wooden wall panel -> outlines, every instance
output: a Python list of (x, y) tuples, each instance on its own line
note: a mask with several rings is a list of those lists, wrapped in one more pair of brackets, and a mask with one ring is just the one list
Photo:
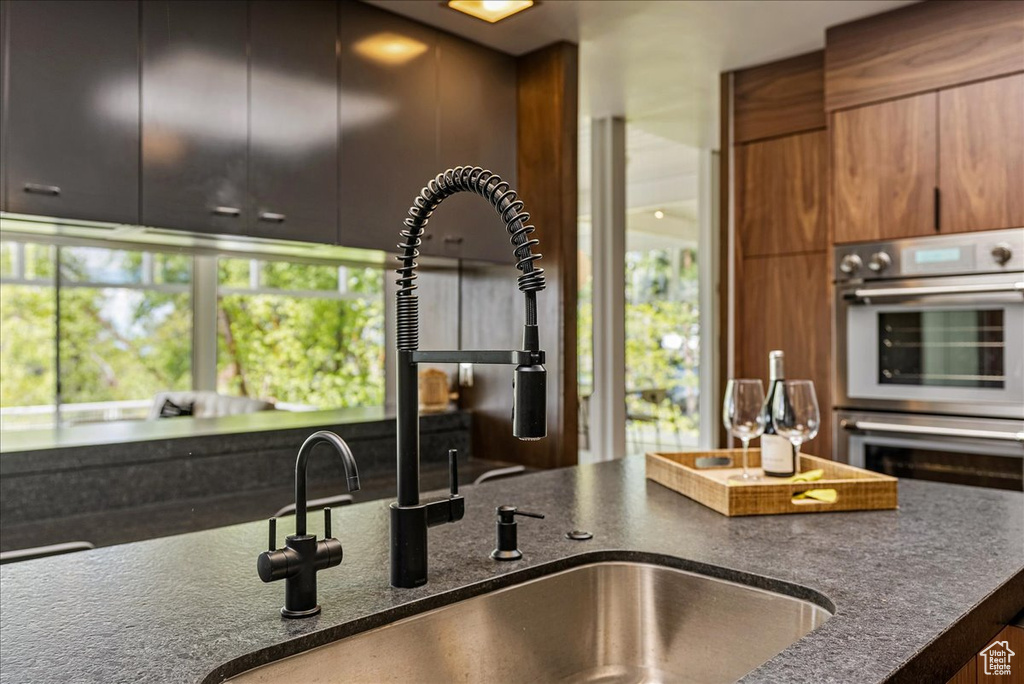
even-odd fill
[(790, 379), (811, 379), (815, 385), (822, 420), (819, 434), (802, 451), (831, 459), (831, 330), (830, 287), (827, 280), (828, 256), (826, 252), (743, 259), (737, 270), (737, 362), (736, 377), (761, 378), (767, 391), (769, 350), (778, 349), (784, 350), (786, 377)]
[(827, 135), (825, 131), (817, 131), (736, 146), (735, 151), (735, 183), (736, 201), (741, 210), (737, 215), (736, 226), (740, 248), (744, 257), (782, 254), (825, 250), (827, 246), (827, 184), (828, 164)]
[(937, 181), (937, 94), (922, 95), (835, 113), (832, 120), (831, 140), (834, 217), (834, 239), (836, 243), (890, 239), (935, 233), (934, 192)]
[(734, 130), (735, 144), (817, 129), (825, 128), (826, 120), (823, 106), (824, 90), (824, 51), (815, 52), (735, 72), (734, 79)]
[(826, 32), (825, 69), (825, 102), (829, 111), (923, 92), (1013, 73), (1024, 70), (1024, 1), (980, 0), (968, 2), (953, 0), (931, 0), (831, 28)]
[[(465, 391), (464, 407), (474, 411), (474, 447), (477, 457), (514, 461), (537, 467), (575, 466), (578, 457), (576, 352), (577, 262), (577, 205), (578, 47), (567, 43), (557, 43), (518, 58), (517, 139), (518, 191), (532, 217), (543, 259), (537, 264), (545, 270), (547, 289), (538, 294), (538, 318), (542, 348), (546, 351), (548, 439), (523, 443), (512, 437), (510, 424), (512, 368), (476, 366), (474, 387)], [(517, 272), (511, 266), (467, 267), (463, 275), (463, 348), (507, 348), (520, 345), (523, 325), (522, 298), (516, 286)], [(495, 217), (495, 230), (502, 228)]]
[(942, 91), (939, 95), (939, 159), (941, 199), (940, 224), (942, 232), (957, 232), (1006, 228), (1024, 226), (1024, 73)]

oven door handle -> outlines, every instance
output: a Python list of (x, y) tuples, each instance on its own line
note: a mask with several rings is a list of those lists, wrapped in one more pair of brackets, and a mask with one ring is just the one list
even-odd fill
[(860, 301), (881, 298), (900, 298), (934, 296), (988, 293), (1017, 293), (1024, 294), (1024, 282), (981, 285), (937, 286), (895, 288), (857, 289), (846, 294), (846, 298)]
[(1024, 442), (1024, 432), (1008, 432), (985, 430), (931, 426), (905, 425), (881, 422), (854, 420), (844, 420), (840, 421), (842, 427), (847, 430), (856, 430), (947, 437), (959, 437), (964, 438)]

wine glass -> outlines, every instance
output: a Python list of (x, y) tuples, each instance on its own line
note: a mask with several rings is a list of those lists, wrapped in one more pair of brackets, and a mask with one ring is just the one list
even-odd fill
[(790, 440), (794, 447), (797, 461), (794, 465), (795, 472), (799, 472), (799, 454), (802, 443), (811, 440), (817, 435), (820, 425), (820, 414), (813, 383), (809, 380), (785, 380), (776, 388), (772, 411), (772, 422), (777, 434)]
[(766, 426), (766, 416), (763, 411), (764, 393), (762, 382), (758, 379), (732, 379), (727, 382), (723, 410), (723, 421), (726, 428), (732, 435), (741, 440), (743, 445), (742, 474), (732, 476), (728, 479), (746, 482), (759, 481), (761, 477), (748, 471), (748, 447), (750, 440), (762, 435)]

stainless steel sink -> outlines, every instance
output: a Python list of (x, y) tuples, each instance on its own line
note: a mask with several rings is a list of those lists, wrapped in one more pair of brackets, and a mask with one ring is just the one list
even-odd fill
[(603, 562), (577, 567), (465, 600), (331, 643), (241, 674), (230, 680), (238, 684), (281, 682), (411, 683), (488, 682), (507, 684), (522, 682), (733, 682), (761, 664), (828, 619), (830, 613), (817, 605), (792, 597), (658, 565), (627, 562)]

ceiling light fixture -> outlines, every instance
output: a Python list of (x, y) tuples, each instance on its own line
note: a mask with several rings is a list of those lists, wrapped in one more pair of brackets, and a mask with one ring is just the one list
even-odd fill
[(663, 211), (661, 210), (656, 210), (654, 213), (654, 217), (657, 219), (663, 219), (665, 215)]
[(495, 23), (531, 7), (535, 4), (533, 0), (449, 0), (448, 7), (489, 23)]

